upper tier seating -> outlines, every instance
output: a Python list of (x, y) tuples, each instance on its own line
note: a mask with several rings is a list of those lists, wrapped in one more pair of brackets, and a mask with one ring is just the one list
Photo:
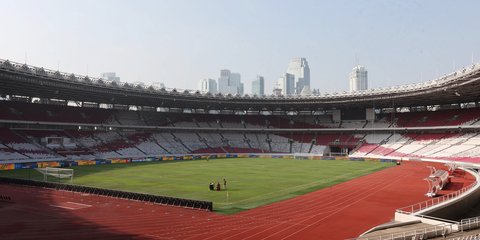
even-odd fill
[(113, 112), (112, 110), (89, 108), (69, 107), (56, 105), (38, 104), (21, 102), (5, 101), (0, 101), (0, 119), (10, 119), (17, 120), (36, 121), (57, 122), (80, 123), (104, 123), (110, 116)]
[(365, 128), (370, 129), (392, 127), (396, 126), (406, 127), (462, 125), (480, 124), (480, 111), (474, 108), (441, 110), (437, 111), (426, 111), (379, 114), (379, 120), (374, 121), (356, 120), (344, 120), (340, 122), (332, 122), (332, 116), (328, 115), (309, 116), (305, 115), (291, 116), (236, 115), (214, 114), (192, 114), (118, 110), (67, 106), (21, 102), (17, 101), (0, 101), (0, 119), (57, 122), (80, 123), (98, 123), (130, 125), (175, 126), (226, 128), (243, 128), (247, 126), (258, 128), (331, 128)]
[[(453, 160), (458, 160), (474, 162), (480, 162), (480, 134), (473, 133), (457, 134), (429, 133), (431, 134), (405, 134), (400, 138), (396, 137), (394, 141), (392, 136), (386, 142), (384, 141), (375, 144), (365, 143), (354, 152), (349, 156), (356, 157), (403, 157), (426, 158)], [(368, 142), (368, 138), (372, 138), (367, 135), (364, 142)]]
[(475, 120), (480, 118), (480, 111), (471, 108), (469, 109), (455, 109), (436, 111), (407, 112), (403, 113), (395, 113), (395, 119), (392, 119), (392, 115), (387, 115), (387, 118), (391, 121), (396, 122), (396, 126), (402, 127), (441, 126), (461, 125), (467, 122), (471, 124), (475, 122)]

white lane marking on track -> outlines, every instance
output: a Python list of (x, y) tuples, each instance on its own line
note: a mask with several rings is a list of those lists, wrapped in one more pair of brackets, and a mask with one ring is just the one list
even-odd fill
[(50, 204), (50, 206), (58, 208), (61, 208), (71, 210), (76, 210), (86, 208), (92, 207), (92, 205), (85, 204), (73, 202), (65, 202), (63, 203), (59, 203), (61, 204), (74, 205), (72, 206), (58, 205)]
[[(358, 200), (351, 203), (342, 208), (338, 209), (338, 211), (336, 211), (314, 222), (303, 228), (292, 233), (287, 236), (283, 237), (282, 240), (288, 238), (309, 227), (333, 215), (338, 212), (343, 210), (348, 207), (378, 192), (397, 182), (401, 180), (405, 175), (401, 176), (398, 176), (400, 177), (396, 180), (389, 183), (391, 184), (387, 184), (383, 187), (367, 195), (362, 198), (358, 199)], [(267, 237), (268, 238), (273, 236), (274, 235), (284, 231), (288, 229), (289, 228), (287, 228)], [(314, 215), (312, 218), (315, 217)], [(309, 219), (304, 220), (305, 221)]]
[[(356, 182), (355, 185), (360, 184), (365, 184), (360, 182), (368, 182), (371, 186), (377, 186), (378, 184), (377, 180), (378, 176), (382, 176), (386, 174), (392, 174), (388, 172), (378, 172), (374, 179), (370, 178), (364, 179), (358, 178), (362, 180)], [(345, 199), (352, 199), (352, 196), (357, 196), (358, 192), (353, 192), (343, 196), (346, 196)], [(229, 237), (226, 239), (233, 238), (237, 235), (244, 233), (242, 232), (233, 235)], [(214, 238), (218, 235), (221, 235), (219, 234), (214, 234), (216, 235), (210, 236), (206, 239)], [(255, 228), (259, 228), (264, 226), (269, 225), (268, 222), (267, 224), (263, 224)], [(350, 184), (347, 188), (354, 188), (357, 186), (354, 186)], [(270, 220), (270, 222), (273, 222), (284, 223), (286, 222), (278, 221), (274, 221)], [(296, 223), (292, 225), (294, 226), (299, 225), (304, 225), (305, 227), (305, 224), (300, 224)], [(258, 216), (250, 217), (247, 216), (247, 218), (255, 219)], [(336, 205), (343, 205), (342, 201), (341, 203), (337, 204), (333, 204)], [(270, 229), (276, 226), (276, 225), (269, 228), (267, 229)], [(332, 202), (336, 202), (338, 199), (337, 197), (335, 201)], [(323, 209), (323, 206), (319, 208)], [(243, 216), (241, 217), (246, 217), (244, 216)], [(249, 229), (245, 230), (248, 231), (248, 230)]]
[[(331, 216), (349, 206), (381, 190), (394, 183), (395, 182), (399, 181), (401, 177), (405, 177), (401, 175), (399, 175), (397, 180), (394, 181), (377, 189), (375, 189), (375, 191), (370, 193), (362, 198), (345, 206), (340, 209), (337, 210), (317, 221), (316, 222), (322, 221), (326, 218)], [(250, 236), (247, 238), (252, 238), (252, 237), (276, 227), (277, 226), (272, 226), (272, 227), (265, 229)], [(300, 225), (302, 224), (298, 224), (304, 222), (315, 217), (320, 214), (316, 214), (312, 216), (311, 216), (304, 220), (296, 224), (295, 223), (292, 227), (296, 225)], [(286, 237), (289, 237), (310, 226), (314, 224), (309, 224), (300, 230), (293, 233)], [(279, 231), (274, 234), (264, 238), (262, 239), (268, 238), (280, 232), (282, 232), (290, 228), (290, 226)], [(368, 181), (375, 180), (373, 179), (369, 179)], [(352, 194), (353, 196), (356, 194)], [(374, 183), (376, 182), (371, 182)]]
[(67, 203), (81, 206), (86, 207), (92, 207), (92, 205), (79, 203), (71, 202), (65, 202)]
[(50, 206), (58, 208), (66, 209), (71, 210), (75, 210), (78, 208), (74, 208), (58, 205), (50, 205)]

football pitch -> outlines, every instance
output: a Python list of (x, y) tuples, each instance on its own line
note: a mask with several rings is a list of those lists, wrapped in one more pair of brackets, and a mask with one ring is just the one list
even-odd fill
[[(103, 188), (153, 194), (198, 200), (213, 201), (214, 211), (227, 214), (234, 213), (297, 196), (343, 182), (392, 166), (392, 163), (348, 161), (306, 160), (283, 159), (239, 158), (230, 158), (226, 159), (197, 160), (183, 161), (170, 161), (124, 164), (112, 164), (74, 167), (74, 184), (91, 186)], [(43, 175), (33, 169), (10, 171), (0, 171), (0, 176), (39, 180), (43, 180)], [(220, 183), (222, 191), (209, 191), (209, 182)], [(227, 182), (227, 190), (223, 186), (224, 177)], [(51, 177), (50, 181), (59, 181)]]

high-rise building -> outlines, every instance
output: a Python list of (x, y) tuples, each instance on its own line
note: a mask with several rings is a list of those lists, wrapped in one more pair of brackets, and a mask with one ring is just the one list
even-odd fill
[(198, 88), (201, 92), (208, 92), (213, 94), (217, 93), (217, 84), (216, 80), (212, 79), (203, 79), (199, 81)]
[(220, 76), (218, 80), (218, 92), (222, 93), (228, 92), (229, 81), (231, 73), (230, 70), (224, 69), (222, 70), (220, 70)]
[(277, 82), (277, 88), (282, 90), (281, 91), (282, 95), (291, 95), (295, 94), (295, 78), (293, 74), (286, 73), (280, 77)]
[(300, 94), (305, 86), (311, 87), (310, 86), (310, 71), (308, 63), (306, 59), (307, 58), (293, 58), (290, 62), (287, 71), (287, 73), (294, 75), (295, 80), (295, 92), (296, 94)]
[(264, 91), (264, 77), (262, 76), (257, 76), (256, 81), (255, 79), (252, 83), (252, 93), (253, 95), (262, 96), (265, 94)]
[(241, 84), (241, 75), (238, 73), (233, 73), (229, 70), (225, 69), (220, 71), (220, 77), (218, 80), (218, 92), (222, 93), (223, 94), (234, 94), (232, 95), (238, 94), (243, 95), (244, 93), (244, 86), (242, 82)]
[[(230, 77), (230, 81), (229, 84), (232, 88), (234, 92), (234, 93), (231, 94), (238, 94), (243, 95), (244, 93), (244, 86), (242, 82), (241, 81), (241, 75), (238, 73), (231, 73)], [(236, 87), (236, 91), (235, 93), (235, 89)]]
[(349, 83), (351, 92), (367, 90), (368, 88), (368, 73), (364, 66), (358, 65), (352, 69), (352, 71), (350, 74), (350, 78)]
[(101, 78), (109, 81), (120, 82), (120, 77), (117, 77), (115, 72), (108, 72), (106, 73), (102, 73), (100, 77)]

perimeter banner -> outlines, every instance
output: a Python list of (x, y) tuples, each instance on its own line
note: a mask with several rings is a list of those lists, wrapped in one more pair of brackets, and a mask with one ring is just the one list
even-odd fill
[(129, 160), (127, 159), (112, 159), (111, 162), (113, 164), (124, 164), (129, 162)]
[(15, 168), (15, 164), (0, 164), (0, 170), (14, 170)]
[(35, 162), (31, 162), (33, 163), (15, 163), (15, 169), (33, 169), (38, 167), (37, 163)]
[(78, 165), (81, 166), (92, 165), (96, 165), (97, 162), (94, 160), (81, 160), (77, 161)]
[(37, 165), (39, 168), (52, 167), (61, 167), (61, 164), (58, 162), (53, 161), (49, 162), (38, 162)]

